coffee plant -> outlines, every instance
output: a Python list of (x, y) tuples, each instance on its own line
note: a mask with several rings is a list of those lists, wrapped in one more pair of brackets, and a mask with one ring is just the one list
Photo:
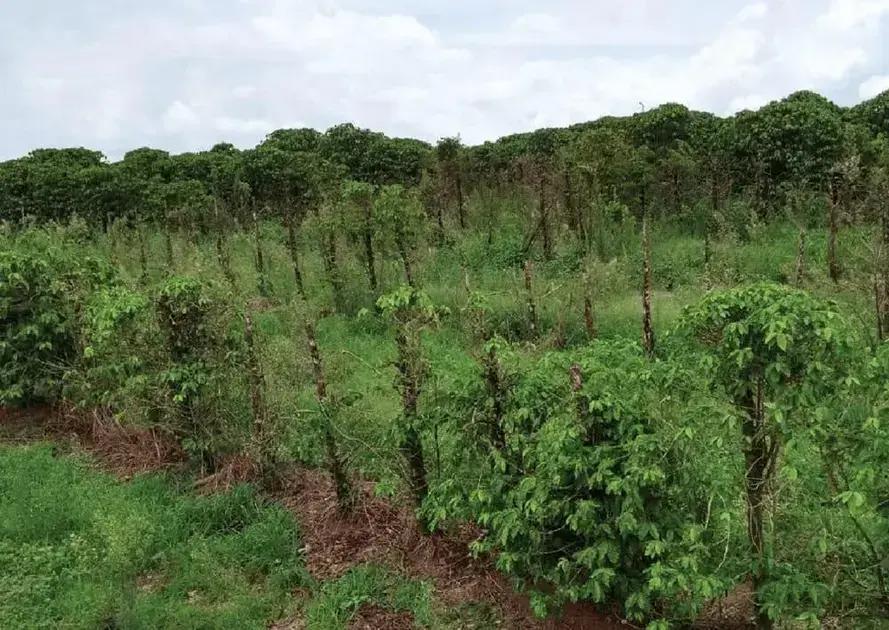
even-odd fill
[(3, 246), (0, 250), (0, 403), (5, 405), (56, 401), (61, 394), (65, 373), (77, 364), (81, 351), (78, 318), (82, 303), (93, 288), (115, 282), (113, 268), (77, 244), (69, 241), (66, 233), (53, 234), (48, 231), (34, 231), (15, 239), (3, 239)]
[[(721, 545), (737, 539), (740, 533), (733, 525), (737, 474), (742, 464), (727, 444), (712, 441), (733, 413), (730, 407), (712, 396), (682, 363), (648, 362), (638, 345), (599, 343), (584, 352), (548, 354), (532, 364), (500, 365), (512, 354), (500, 341), (490, 342), (483, 372), (467, 393), (443, 408), (456, 434), (464, 437), (458, 453), (474, 453), (483, 471), (476, 486), (445, 482), (432, 493), (426, 507), (437, 521), (468, 515), (486, 530), (475, 551), (493, 553), (498, 566), (532, 594), (532, 604), (540, 614), (567, 601), (620, 601), (627, 616), (638, 621), (660, 618), (692, 619), (706, 601), (731, 587), (731, 566), (721, 563)], [(709, 444), (703, 458), (701, 445)]]

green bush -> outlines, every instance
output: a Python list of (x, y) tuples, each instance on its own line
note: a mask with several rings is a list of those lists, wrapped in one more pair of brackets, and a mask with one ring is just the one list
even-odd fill
[[(733, 535), (728, 524), (739, 516), (732, 502), (713, 503), (712, 496), (730, 497), (735, 491), (742, 464), (725, 443), (706, 443), (722, 429), (721, 422), (699, 422), (698, 418), (731, 419), (731, 409), (708, 393), (701, 377), (679, 363), (647, 361), (635, 344), (600, 342), (577, 352), (548, 354), (536, 362), (512, 365), (512, 359), (504, 360), (499, 412), (494, 409), (491, 389), (471, 384), (465, 396), (454, 396), (444, 418), (463, 439), (455, 450), (459, 459), (466, 460), (473, 451), (483, 467), (477, 485), (460, 487), (461, 475), (448, 475), (424, 507), (437, 519), (471, 516), (486, 530), (476, 550), (496, 553), (496, 564), (532, 593), (532, 605), (543, 615), (549, 606), (571, 601), (622, 602), (626, 615), (635, 620), (663, 617), (692, 620), (705, 602), (732, 585), (730, 562), (717, 571), (721, 553), (714, 541)], [(569, 368), (578, 365), (581, 383), (579, 390), (573, 390)], [(500, 345), (500, 354), (512, 355)]]
[[(159, 326), (166, 340), (167, 356), (159, 375), (160, 382), (165, 387), (171, 404), (167, 415), (172, 416), (174, 431), (179, 434), (186, 450), (210, 463), (223, 447), (219, 439), (221, 431), (228, 429), (222, 421), (223, 410), (229, 413), (241, 408), (234, 400), (225, 398), (243, 391), (243, 387), (231, 387), (231, 382), (243, 380), (235, 373), (241, 362), (240, 345), (231, 338), (225, 305), (215, 292), (215, 286), (196, 278), (175, 275), (167, 280), (156, 293), (155, 306)], [(233, 404), (226, 408), (222, 401)]]
[(156, 305), (160, 326), (165, 334), (171, 359), (177, 363), (184, 363), (203, 358), (210, 349), (212, 339), (210, 325), (210, 318), (214, 305), (205, 283), (197, 278), (181, 276), (175, 276), (166, 280), (158, 291)]
[(151, 396), (152, 386), (151, 372), (156, 368), (162, 355), (157, 348), (158, 329), (153, 320), (150, 301), (146, 294), (121, 286), (99, 288), (88, 297), (79, 317), (83, 347), (81, 364), (78, 370), (68, 375), (65, 392), (66, 398), (84, 407), (104, 406), (117, 413), (132, 411), (129, 415), (138, 416)]
[(77, 363), (81, 350), (77, 316), (83, 300), (94, 287), (114, 284), (114, 274), (112, 268), (87, 250), (46, 231), (34, 230), (13, 238), (3, 239), (0, 250), (0, 404), (25, 404), (54, 401), (60, 396), (65, 373)]

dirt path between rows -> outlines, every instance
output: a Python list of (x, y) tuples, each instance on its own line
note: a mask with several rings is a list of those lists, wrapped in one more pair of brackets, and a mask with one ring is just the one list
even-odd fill
[(9, 443), (26, 443), (44, 440), (52, 441), (66, 448), (75, 448), (90, 453), (102, 469), (124, 479), (128, 479), (137, 474), (181, 467), (186, 463), (186, 456), (173, 437), (158, 431), (124, 426), (98, 412), (85, 412), (57, 407), (42, 406), (22, 409), (0, 407), (0, 440)]
[(486, 561), (472, 558), (467, 546), (481, 533), (468, 526), (447, 536), (440, 533), (426, 535), (421, 532), (411, 509), (397, 506), (387, 500), (374, 496), (372, 483), (364, 482), (354, 512), (344, 516), (338, 509), (333, 483), (323, 472), (311, 470), (299, 470), (283, 484), (285, 489), (272, 497), (290, 509), (300, 522), (308, 570), (320, 580), (337, 578), (354, 566), (369, 562), (381, 564), (412, 578), (430, 581), (434, 585), (436, 597), (448, 607), (471, 602), (486, 602), (497, 610), (503, 620), (502, 627), (519, 630), (606, 630), (633, 627), (588, 605), (573, 605), (566, 608), (560, 617), (544, 620), (534, 618), (526, 597), (515, 592), (507, 580)]

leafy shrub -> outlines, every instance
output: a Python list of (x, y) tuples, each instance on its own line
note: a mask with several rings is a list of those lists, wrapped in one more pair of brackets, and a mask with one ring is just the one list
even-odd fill
[(481, 234), (472, 235), (461, 241), (458, 245), (460, 257), (466, 267), (473, 270), (489, 268), (499, 269), (520, 268), (527, 258), (529, 254), (525, 246), (523, 234), (520, 230), (505, 228), (500, 228), (497, 233), (496, 238), (492, 238), (490, 242)]
[(173, 362), (181, 363), (202, 358), (208, 351), (210, 344), (209, 316), (213, 307), (213, 303), (203, 282), (193, 277), (174, 276), (168, 279), (158, 291), (156, 303), (160, 325), (166, 335), (169, 352)]
[[(229, 429), (220, 422), (226, 396), (237, 396), (244, 391), (241, 387), (231, 388), (231, 382), (243, 380), (235, 373), (242, 362), (238, 350), (241, 346), (230, 339), (224, 302), (215, 294), (215, 286), (195, 278), (174, 275), (159, 288), (155, 301), (158, 324), (166, 340), (167, 357), (158, 376), (172, 404), (169, 415), (174, 419), (174, 429), (183, 439), (183, 447), (209, 463), (224, 446), (220, 442), (220, 430)], [(225, 401), (237, 410), (241, 406), (231, 399)]]
[[(708, 295), (698, 305), (686, 310), (679, 329), (691, 332), (710, 349), (717, 372), (713, 384), (722, 388), (739, 412), (745, 468), (746, 509), (750, 542), (749, 560), (759, 624), (763, 626), (790, 614), (818, 616), (822, 611), (829, 585), (801, 569), (794, 551), (781, 553), (781, 538), (788, 535), (786, 524), (781, 522), (779, 505), (788, 499), (805, 502), (811, 494), (799, 498), (792, 493), (782, 493), (780, 502), (774, 488), (777, 476), (795, 476), (793, 465), (783, 468), (798, 457), (802, 465), (808, 465), (817, 449), (836, 439), (818, 431), (824, 413), (820, 409), (824, 399), (838, 393), (838, 387), (849, 379), (851, 362), (863, 352), (858, 339), (832, 302), (821, 300), (805, 292), (769, 283), (761, 283)], [(806, 445), (813, 434), (819, 437)]]
[[(637, 620), (660, 616), (691, 619), (705, 602), (732, 585), (729, 570), (716, 571), (718, 548), (712, 541), (732, 535), (727, 523), (738, 514), (731, 502), (715, 506), (712, 497), (733, 495), (741, 460), (720, 443), (703, 450), (701, 444), (718, 433), (719, 422), (695, 422), (695, 418), (731, 418), (731, 409), (711, 396), (687, 367), (673, 363), (650, 363), (635, 345), (599, 343), (573, 354), (548, 354), (532, 365), (504, 366), (499, 406), (491, 407), (491, 390), (480, 387), (453, 401), (446, 415), (456, 433), (467, 436), (457, 449), (459, 459), (474, 451), (484, 470), (477, 485), (465, 487), (447, 481), (432, 494), (425, 507), (438, 522), (450, 516), (472, 516), (486, 531), (476, 550), (496, 553), (497, 566), (532, 591), (532, 604), (541, 615), (549, 605), (580, 600), (623, 602), (626, 614)], [(572, 388), (570, 373), (572, 364), (578, 367), (579, 387)]]
[(156, 342), (158, 331), (152, 317), (150, 299), (144, 294), (119, 285), (99, 289), (89, 296), (79, 318), (83, 347), (81, 364), (78, 371), (68, 374), (65, 392), (67, 398), (83, 406), (103, 406), (117, 412), (137, 404), (141, 406), (151, 395), (151, 370), (155, 369), (160, 360)]
[(0, 255), (0, 404), (23, 404), (53, 401), (60, 396), (65, 372), (73, 366), (80, 354), (77, 314), (82, 299), (94, 287), (114, 283), (114, 273), (108, 265), (71, 243), (55, 239), (52, 234), (37, 230), (4, 242)]
[(587, 246), (588, 250), (595, 253), (602, 262), (606, 262), (616, 257), (638, 249), (638, 236), (636, 230), (636, 222), (627, 206), (617, 201), (594, 204), (593, 212), (593, 220), (587, 232), (588, 241)]

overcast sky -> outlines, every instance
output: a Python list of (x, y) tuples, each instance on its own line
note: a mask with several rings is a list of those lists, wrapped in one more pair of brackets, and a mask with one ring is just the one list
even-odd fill
[(459, 133), (466, 142), (475, 143), (513, 132), (594, 119), (605, 114), (627, 114), (671, 100), (722, 114), (760, 105), (799, 89), (814, 89), (847, 106), (889, 88), (889, 0), (782, 0), (758, 2), (548, 0), (386, 0), (0, 0), (0, 159), (19, 156), (38, 146), (84, 146), (100, 149), (113, 159), (133, 147), (148, 145), (178, 151), (206, 148), (223, 139), (250, 148), (275, 128), (309, 126), (322, 129), (346, 120), (391, 134), (431, 140)]

